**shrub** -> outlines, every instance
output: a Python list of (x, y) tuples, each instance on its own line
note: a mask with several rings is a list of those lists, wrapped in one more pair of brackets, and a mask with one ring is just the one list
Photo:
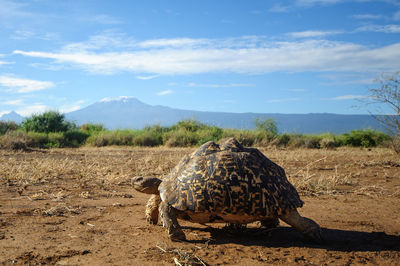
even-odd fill
[(192, 119), (186, 119), (179, 122), (175, 125), (171, 127), (171, 130), (182, 130), (192, 132), (194, 132), (204, 128), (208, 127), (208, 126), (196, 120)]
[(306, 137), (304, 143), (306, 148), (315, 149), (319, 149), (321, 147), (320, 144), (320, 137), (318, 136), (308, 136), (310, 137)]
[(289, 143), (291, 140), (291, 136), (288, 134), (280, 134), (282, 135), (278, 135), (278, 136), (273, 142), (273, 144), (277, 146), (278, 147), (287, 147)]
[(36, 132), (27, 132), (27, 134), (30, 144), (30, 146), (40, 148), (44, 148), (48, 142), (48, 134), (44, 133)]
[(80, 130), (87, 133), (91, 134), (102, 131), (104, 131), (107, 129), (101, 124), (94, 124), (88, 123), (80, 126)]
[(66, 121), (64, 115), (56, 111), (49, 111), (42, 114), (33, 115), (25, 120), (22, 124), (22, 126), (27, 132), (31, 131), (43, 133), (58, 132), (65, 132), (69, 130), (75, 129), (77, 127), (73, 123)]
[(61, 146), (59, 147), (77, 147), (85, 143), (85, 142), (90, 135), (88, 133), (76, 130), (73, 130), (65, 132), (62, 135), (61, 142)]
[(198, 131), (198, 145), (201, 145), (209, 141), (211, 141), (218, 142), (222, 137), (223, 131), (221, 128), (214, 126), (213, 127), (209, 127)]
[(14, 122), (10, 121), (6, 122), (4, 121), (0, 121), (0, 135), (4, 135), (5, 134), (9, 131), (13, 131), (18, 129), (20, 127)]
[(53, 132), (55, 133), (51, 133), (47, 134), (47, 139), (45, 142), (47, 143), (42, 144), (42, 147), (49, 148), (58, 148), (65, 147), (67, 146), (63, 144), (65, 143), (64, 136), (63, 132)]
[(290, 137), (289, 143), (286, 145), (291, 148), (296, 148), (305, 147), (305, 137), (303, 135), (299, 134), (291, 134)]
[(320, 144), (321, 147), (327, 149), (334, 149), (336, 147), (336, 143), (334, 138), (332, 137), (325, 137), (321, 139)]
[(257, 130), (260, 131), (264, 131), (268, 133), (269, 135), (273, 137), (277, 135), (278, 133), (278, 129), (276, 121), (271, 118), (266, 117), (264, 118), (256, 118), (255, 121), (255, 125)]
[(176, 130), (165, 133), (163, 137), (163, 141), (167, 146), (172, 147), (182, 147), (193, 146), (199, 143), (198, 135), (194, 132), (186, 131), (182, 130)]
[(26, 150), (30, 146), (30, 142), (28, 137), (26, 133), (22, 131), (8, 131), (7, 133), (2, 136), (0, 136), (0, 148), (4, 149), (19, 150)]
[(253, 146), (256, 142), (257, 138), (257, 134), (256, 131), (246, 130), (226, 129), (224, 130), (223, 131), (222, 138), (226, 138), (233, 137), (239, 141), (242, 145), (247, 146)]
[(133, 145), (138, 146), (157, 146), (162, 145), (163, 141), (162, 139), (162, 135), (154, 131), (144, 131), (133, 138), (132, 143)]
[(347, 133), (342, 135), (343, 140), (343, 144), (345, 145), (357, 147), (363, 146), (361, 147), (372, 147), (376, 146), (376, 142), (373, 137), (373, 131), (369, 130), (354, 130), (350, 132), (350, 134)]
[(99, 147), (104, 146), (115, 145), (119, 145), (119, 146), (123, 145), (128, 146), (134, 145), (133, 141), (140, 133), (140, 131), (136, 130), (116, 130), (112, 131), (102, 131), (97, 133), (90, 136), (86, 141), (87, 144)]

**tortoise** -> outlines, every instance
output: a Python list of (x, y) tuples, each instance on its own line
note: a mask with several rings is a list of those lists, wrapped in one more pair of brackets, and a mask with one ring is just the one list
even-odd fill
[(258, 221), (265, 226), (277, 226), (280, 219), (293, 227), (307, 238), (321, 244), (322, 238), (320, 226), (312, 220), (301, 216), (296, 210), (304, 204), (294, 186), (287, 180), (284, 169), (270, 160), (255, 148), (245, 148), (233, 138), (229, 138), (220, 145), (210, 141), (204, 144), (191, 154), (183, 157), (173, 170), (162, 180), (155, 177), (136, 177), (132, 179), (132, 185), (138, 191), (152, 195), (147, 204), (145, 213), (147, 221), (152, 224), (157, 224), (159, 215), (171, 241), (177, 241), (187, 239), (176, 218), (186, 220), (196, 223), (226, 223), (236, 225), (242, 225)]

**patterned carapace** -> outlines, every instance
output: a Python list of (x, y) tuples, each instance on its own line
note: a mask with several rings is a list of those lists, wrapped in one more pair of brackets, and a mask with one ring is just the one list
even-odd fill
[(256, 148), (245, 148), (232, 138), (219, 145), (212, 142), (207, 142), (189, 156), (184, 157), (159, 186), (160, 195), (163, 201), (168, 203), (176, 209), (184, 212), (217, 214), (233, 216), (276, 217), (287, 211), (302, 207), (303, 203), (293, 185), (289, 183), (282, 168), (267, 158)]

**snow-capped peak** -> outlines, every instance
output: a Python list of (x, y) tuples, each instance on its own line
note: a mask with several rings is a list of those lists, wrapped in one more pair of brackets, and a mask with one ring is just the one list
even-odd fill
[(134, 97), (128, 96), (120, 96), (118, 97), (107, 97), (100, 100), (101, 103), (114, 102), (121, 102), (125, 103), (132, 99), (136, 99)]

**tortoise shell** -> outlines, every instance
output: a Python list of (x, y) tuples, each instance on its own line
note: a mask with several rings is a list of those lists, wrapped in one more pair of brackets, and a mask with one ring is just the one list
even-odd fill
[(284, 169), (267, 158), (257, 148), (245, 148), (232, 138), (219, 145), (211, 141), (204, 144), (189, 156), (185, 156), (164, 180), (160, 184), (159, 189), (162, 201), (167, 202), (173, 207), (181, 211), (188, 211), (194, 213), (206, 212), (219, 214), (242, 215), (262, 217), (276, 217), (287, 211), (300, 207), (304, 204), (293, 185), (287, 180)]

